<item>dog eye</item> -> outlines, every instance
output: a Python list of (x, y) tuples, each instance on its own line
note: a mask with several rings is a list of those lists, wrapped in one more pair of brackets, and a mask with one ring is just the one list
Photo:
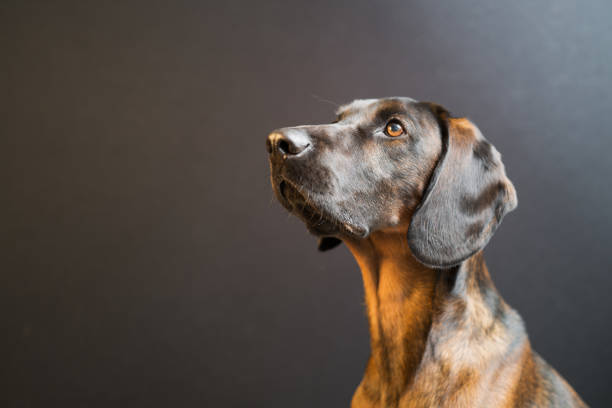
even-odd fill
[(394, 120), (392, 120), (386, 125), (385, 130), (385, 134), (388, 136), (392, 137), (396, 137), (401, 136), (404, 132), (404, 130), (402, 126), (398, 121)]

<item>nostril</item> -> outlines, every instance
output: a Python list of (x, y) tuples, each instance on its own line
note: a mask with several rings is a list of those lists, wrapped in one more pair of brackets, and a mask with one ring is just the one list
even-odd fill
[(289, 153), (293, 153), (290, 151), (291, 147), (290, 145), (286, 140), (282, 139), (278, 141), (278, 148), (281, 152), (286, 154)]
[(292, 130), (285, 132), (275, 131), (269, 135), (266, 141), (266, 148), (271, 155), (275, 155), (282, 156), (283, 160), (291, 156), (295, 156), (299, 155), (312, 145), (307, 134), (303, 132)]

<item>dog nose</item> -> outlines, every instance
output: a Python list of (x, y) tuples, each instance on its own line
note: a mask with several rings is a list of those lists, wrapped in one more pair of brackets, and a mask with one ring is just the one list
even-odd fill
[(292, 156), (296, 156), (304, 152), (311, 146), (311, 142), (306, 132), (296, 129), (284, 129), (272, 132), (268, 137), (266, 143), (267, 149), (270, 154), (277, 154), (281, 155), (285, 158)]

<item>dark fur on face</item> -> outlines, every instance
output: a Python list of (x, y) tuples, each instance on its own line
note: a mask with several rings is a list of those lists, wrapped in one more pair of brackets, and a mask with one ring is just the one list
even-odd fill
[[(425, 183), (439, 155), (441, 144), (437, 131), (436, 119), (427, 106), (406, 98), (394, 98), (383, 100), (359, 100), (338, 109), (338, 120), (331, 124), (278, 129), (275, 133), (290, 134), (298, 132), (306, 135), (311, 145), (306, 153), (295, 157), (285, 158), (280, 154), (271, 156), (272, 183), (277, 196), (283, 205), (305, 221), (310, 230), (315, 234), (338, 236), (350, 235), (365, 236), (372, 230), (398, 226), (406, 217), (407, 210), (418, 203)], [(385, 125), (392, 119), (399, 120), (406, 130), (406, 134), (396, 139), (384, 134)]]

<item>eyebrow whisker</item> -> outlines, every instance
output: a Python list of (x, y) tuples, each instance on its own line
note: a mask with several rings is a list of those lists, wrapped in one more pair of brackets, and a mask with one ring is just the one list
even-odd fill
[(326, 99), (320, 96), (315, 94), (311, 94), (311, 97), (321, 102), (325, 102), (332, 105), (337, 108), (338, 106), (339, 108), (340, 104), (335, 102), (328, 99)]

